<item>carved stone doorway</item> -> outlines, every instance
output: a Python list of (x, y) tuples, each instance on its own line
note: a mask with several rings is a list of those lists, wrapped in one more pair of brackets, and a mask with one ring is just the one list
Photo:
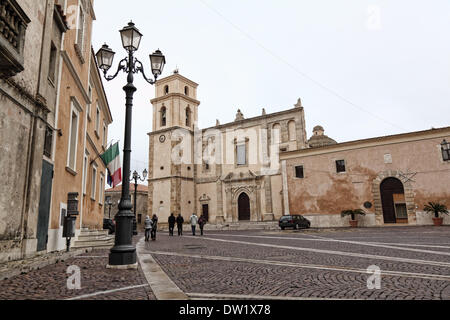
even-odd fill
[(250, 204), (250, 199), (248, 195), (244, 192), (239, 196), (238, 201), (238, 205), (239, 221), (250, 221), (251, 217)]

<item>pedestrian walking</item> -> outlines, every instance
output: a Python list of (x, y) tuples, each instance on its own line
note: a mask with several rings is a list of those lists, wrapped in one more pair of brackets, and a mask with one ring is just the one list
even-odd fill
[(152, 218), (153, 225), (152, 226), (151, 237), (152, 241), (155, 241), (156, 239), (157, 226), (158, 222), (158, 218), (155, 213)]
[(174, 226), (175, 228), (176, 219), (173, 213), (172, 212), (169, 218), (168, 217), (169, 231), (169, 236), (173, 236)]
[(204, 216), (202, 214), (198, 220), (198, 223), (200, 228), (201, 234), (202, 237), (203, 235), (204, 225), (206, 224), (206, 220)]
[(147, 243), (150, 239), (150, 234), (153, 226), (153, 222), (147, 214), (144, 224), (145, 228), (145, 240)]
[(184, 219), (181, 214), (181, 212), (176, 219), (177, 226), (178, 232), (178, 236), (182, 236), (183, 228)]
[(196, 228), (198, 222), (198, 218), (196, 214), (197, 213), (193, 213), (190, 218), (190, 220), (192, 231), (193, 236), (197, 235), (195, 234)]

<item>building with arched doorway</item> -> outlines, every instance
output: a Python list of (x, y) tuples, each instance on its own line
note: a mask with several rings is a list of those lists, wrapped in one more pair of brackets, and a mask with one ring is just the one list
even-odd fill
[(217, 122), (215, 126), (204, 129), (197, 128), (200, 102), (197, 98), (197, 84), (176, 72), (171, 76), (157, 80), (155, 98), (151, 101), (153, 108), (153, 130), (149, 134), (149, 175), (148, 206), (149, 214), (157, 214), (162, 222), (166, 222), (171, 213), (181, 213), (186, 220), (193, 212), (207, 217), (210, 223), (224, 223), (246, 221), (274, 221), (283, 215), (282, 186), (281, 170), (278, 154), (283, 151), (296, 150), (307, 147), (304, 112), (300, 99), (293, 108), (268, 115), (263, 109), (260, 116), (246, 118), (241, 110), (237, 110), (235, 121), (224, 124)]
[[(285, 214), (301, 214), (307, 216), (312, 222), (313, 226), (324, 227), (348, 226), (348, 219), (341, 218), (340, 212), (349, 209), (364, 209), (366, 216), (358, 218), (361, 226), (379, 226), (395, 224), (424, 225), (433, 224), (432, 216), (423, 211), (424, 206), (430, 201), (442, 203), (450, 208), (450, 164), (449, 155), (450, 127), (341, 143), (320, 144), (316, 147), (282, 153), (280, 157), (283, 169)], [(450, 224), (450, 217), (445, 215), (444, 224)]]

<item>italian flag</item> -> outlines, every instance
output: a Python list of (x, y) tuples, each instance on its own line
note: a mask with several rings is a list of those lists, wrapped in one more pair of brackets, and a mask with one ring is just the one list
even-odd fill
[(119, 143), (116, 143), (109, 148), (101, 157), (104, 163), (108, 170), (108, 185), (115, 187), (122, 182), (122, 171), (121, 167), (119, 147)]

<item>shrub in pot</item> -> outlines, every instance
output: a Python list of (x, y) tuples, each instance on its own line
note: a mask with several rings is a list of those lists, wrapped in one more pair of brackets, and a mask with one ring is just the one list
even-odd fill
[(443, 217), (440, 216), (440, 214), (449, 214), (449, 211), (448, 211), (446, 206), (442, 204), (435, 202), (430, 202), (424, 207), (424, 211), (428, 213), (434, 214), (433, 221), (435, 226), (441, 226), (443, 222)]
[(341, 212), (341, 216), (343, 217), (347, 216), (351, 216), (350, 225), (352, 227), (357, 227), (358, 223), (357, 219), (356, 221), (356, 216), (359, 215), (365, 216), (365, 212), (361, 209), (357, 209), (353, 210), (345, 210)]

